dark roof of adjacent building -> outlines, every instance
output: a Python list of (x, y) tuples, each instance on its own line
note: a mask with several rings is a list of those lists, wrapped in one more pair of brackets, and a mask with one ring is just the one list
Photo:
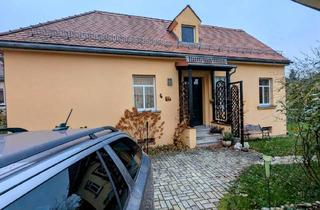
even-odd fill
[(12, 42), (19, 43), (46, 44), (64, 46), (88, 47), (95, 48), (129, 50), (135, 50), (149, 52), (158, 52), (227, 57), (237, 59), (259, 60), (263, 61), (279, 63), (289, 63), (288, 59), (242, 30), (205, 25), (201, 25), (199, 29), (199, 38), (200, 40), (198, 44), (191, 43), (183, 43), (178, 41), (175, 35), (167, 30), (168, 27), (172, 21), (160, 19), (129, 15), (98, 11), (93, 11), (85, 13), (19, 29), (0, 34), (0, 48), (4, 46), (1, 43)]

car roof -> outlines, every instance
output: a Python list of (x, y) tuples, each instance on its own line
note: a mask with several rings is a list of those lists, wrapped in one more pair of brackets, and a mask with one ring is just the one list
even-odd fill
[(80, 131), (78, 130), (67, 130), (65, 131), (39, 131), (25, 132), (6, 135), (0, 136), (0, 157), (2, 156), (6, 156), (11, 154), (20, 152), (27, 149), (32, 148), (39, 145), (44, 144), (63, 137), (69, 136), (78, 132)]
[(60, 131), (39, 131), (25, 132), (8, 135), (4, 135), (0, 136), (0, 168), (4, 167), (24, 159), (45, 151), (67, 143), (76, 140), (86, 137), (95, 138), (95, 134), (104, 131), (108, 130), (113, 131), (117, 131), (114, 128), (108, 126), (102, 127), (90, 129), (75, 129)]

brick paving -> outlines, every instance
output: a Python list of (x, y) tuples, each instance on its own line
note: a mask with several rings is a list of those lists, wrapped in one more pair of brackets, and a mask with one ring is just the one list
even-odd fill
[(259, 158), (257, 154), (221, 149), (212, 150), (206, 149), (199, 149), (191, 151), (158, 156), (152, 159), (153, 165), (155, 209), (216, 209), (219, 201), (223, 196), (241, 171), (246, 167), (257, 162)]

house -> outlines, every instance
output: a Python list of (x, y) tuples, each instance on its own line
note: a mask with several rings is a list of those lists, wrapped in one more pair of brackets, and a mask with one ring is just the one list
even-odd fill
[(5, 94), (4, 77), (4, 72), (3, 61), (3, 57), (1, 53), (0, 54), (0, 112), (3, 111), (5, 111)]
[(134, 106), (140, 111), (149, 110), (159, 112), (165, 122), (164, 135), (157, 143), (162, 144), (172, 143), (172, 138), (175, 128), (181, 117), (178, 112), (179, 107), (183, 107), (190, 119), (191, 128), (187, 134), (188, 141), (195, 141), (196, 137), (195, 128), (199, 125), (222, 125), (238, 135), (242, 124), (258, 124), (269, 128), (272, 135), (286, 134), (286, 116), (277, 110), (281, 107), (279, 101), (284, 100), (285, 92), (280, 83), (284, 80), (284, 66), (290, 63), (288, 59), (242, 30), (206, 25), (202, 24), (200, 17), (188, 5), (172, 20), (168, 20), (98, 11), (90, 12), (2, 33), (0, 37), (0, 48), (3, 52), (6, 83), (7, 122), (10, 127), (22, 127), (31, 130), (50, 129), (65, 119), (68, 112), (72, 107), (74, 111), (69, 122), (74, 129), (85, 126), (92, 127), (104, 125), (115, 125), (123, 114), (124, 110)]

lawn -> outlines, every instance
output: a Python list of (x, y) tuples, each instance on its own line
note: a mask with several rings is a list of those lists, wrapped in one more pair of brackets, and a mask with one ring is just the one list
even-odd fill
[(269, 139), (261, 139), (249, 141), (249, 142), (251, 149), (269, 156), (284, 156), (293, 155), (296, 153), (297, 155), (301, 155), (301, 145), (293, 136), (289, 136), (287, 137), (276, 137)]
[[(287, 204), (295, 204), (307, 202), (313, 202), (320, 199), (320, 188), (315, 186), (313, 183), (309, 182), (304, 174), (303, 169), (298, 164), (293, 164), (291, 165), (276, 165), (271, 167), (270, 189), (271, 193), (271, 206), (279, 206)], [(221, 199), (219, 208), (220, 210), (235, 209), (260, 209), (263, 207), (268, 207), (268, 197), (264, 172), (264, 166), (260, 165), (255, 165), (250, 167), (245, 171), (241, 175), (227, 195)]]

